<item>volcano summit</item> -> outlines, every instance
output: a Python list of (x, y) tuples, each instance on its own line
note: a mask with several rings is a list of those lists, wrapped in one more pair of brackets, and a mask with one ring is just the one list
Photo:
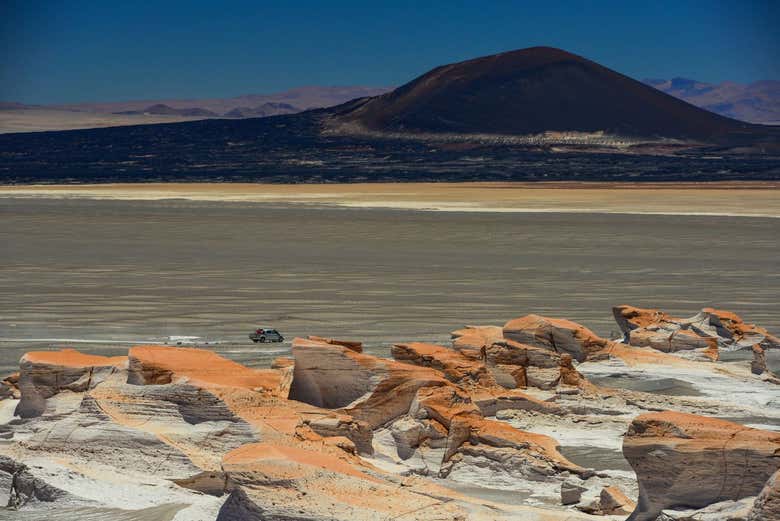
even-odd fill
[(516, 135), (537, 134), (548, 131), (601, 132), (625, 136), (688, 139), (707, 141), (758, 131), (761, 127), (721, 116), (696, 107), (582, 57), (551, 47), (534, 47), (474, 59), (438, 67), (391, 92), (353, 104), (338, 116), (344, 120), (358, 123), (369, 129), (399, 132), (487, 133)]

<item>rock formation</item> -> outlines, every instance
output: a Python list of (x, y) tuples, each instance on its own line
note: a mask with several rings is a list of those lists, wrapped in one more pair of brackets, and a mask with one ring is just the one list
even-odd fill
[(682, 413), (668, 411), (642, 415), (634, 419), (624, 440), (622, 452), (636, 472), (639, 483), (639, 498), (637, 508), (629, 519), (633, 521), (654, 520), (664, 508), (685, 507), (701, 507), (727, 500), (737, 500), (759, 494), (769, 479), (780, 467), (780, 433), (755, 429), (725, 421)]
[(673, 352), (689, 350), (702, 350), (704, 355), (713, 360), (717, 360), (719, 349), (730, 351), (740, 349), (749, 349), (757, 344), (761, 349), (780, 348), (780, 340), (759, 326), (747, 324), (736, 314), (711, 308), (703, 308), (699, 314), (687, 319), (675, 318), (660, 310), (638, 308), (626, 305), (613, 307), (613, 314), (628, 344), (640, 347), (649, 347), (666, 352)]
[(79, 392), (91, 389), (116, 370), (117, 366), (126, 362), (126, 357), (117, 357), (113, 358), (83, 354), (71, 349), (56, 352), (30, 352), (24, 355), (20, 362), (20, 371), (17, 385), (20, 390), (21, 398), (15, 413), (23, 418), (37, 416), (43, 413), (46, 407), (46, 400), (64, 390)]
[(380, 440), (375, 445), (375, 450), (401, 460), (410, 459), (418, 450), (425, 459), (429, 454), (440, 453), (438, 461), (429, 461), (429, 471), (444, 476), (454, 471), (461, 472), (465, 461), (470, 465), (477, 461), (526, 477), (543, 479), (561, 472), (587, 474), (586, 470), (568, 461), (557, 451), (555, 441), (547, 437), (521, 431), (483, 417), (484, 408), (493, 414), (499, 401), (508, 409), (513, 398), (525, 408), (552, 409), (549, 405), (522, 394), (508, 395), (492, 378), (482, 361), (471, 359), (459, 352), (442, 346), (420, 343), (393, 345), (392, 354), (398, 361), (384, 360), (355, 352), (338, 344), (314, 340), (295, 339), (292, 344), (296, 367), (290, 397), (326, 408), (335, 409), (369, 425), (372, 430), (387, 429), (389, 433), (384, 444)]
[(747, 521), (756, 521), (776, 519), (780, 519), (780, 470), (777, 470), (767, 482), (755, 501), (747, 517)]
[[(103, 357), (70, 350), (29, 352), (21, 358), (19, 373), (2, 380), (0, 400), (0, 502), (43, 519), (54, 511), (88, 513), (93, 509), (118, 519), (325, 521), (336, 519), (496, 520), (503, 519), (587, 520), (602, 515), (614, 519), (677, 521), (722, 518), (755, 521), (777, 517), (780, 434), (707, 416), (739, 418), (742, 423), (780, 425), (780, 399), (763, 355), (775, 338), (759, 327), (746, 325), (731, 314), (706, 310), (706, 317), (686, 322), (660, 312), (622, 306), (616, 316), (622, 328), (635, 335), (669, 323), (681, 323), (675, 337), (687, 330), (724, 350), (755, 340), (754, 359), (725, 363), (680, 356), (680, 352), (605, 340), (575, 322), (532, 315), (510, 321), (504, 326), (471, 326), (452, 333), (452, 347), (420, 342), (398, 342), (390, 348), (391, 359), (368, 355), (358, 342), (312, 336), (292, 340), (292, 357), (277, 358), (270, 369), (253, 369), (203, 349), (136, 345), (125, 356)], [(630, 379), (681, 378), (707, 393), (677, 396), (595, 384), (605, 373)]]
[(607, 341), (599, 337), (587, 328), (569, 320), (543, 317), (534, 314), (508, 321), (503, 328), (503, 333), (505, 338), (534, 346), (552, 350), (557, 353), (567, 353), (579, 362), (583, 362), (591, 355), (603, 349), (607, 345)]

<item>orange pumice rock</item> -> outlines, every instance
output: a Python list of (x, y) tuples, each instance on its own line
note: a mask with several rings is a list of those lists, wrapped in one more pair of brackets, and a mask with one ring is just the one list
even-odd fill
[(20, 375), (18, 371), (0, 380), (0, 400), (8, 398), (19, 399), (21, 395), (18, 385)]
[(470, 350), (479, 352), (479, 350), (503, 339), (503, 329), (498, 326), (467, 326), (464, 328), (451, 332), (453, 348), (457, 350)]
[(82, 392), (92, 388), (109, 375), (114, 372), (127, 361), (127, 357), (108, 357), (84, 354), (72, 349), (64, 349), (60, 351), (41, 351), (29, 352), (21, 357), (18, 384), (20, 395), (20, 401), (16, 409), (16, 415), (24, 417), (32, 417), (40, 415), (45, 409), (47, 399), (62, 391)]
[(757, 498), (752, 508), (747, 517), (747, 521), (760, 521), (780, 519), (780, 470), (777, 470), (767, 482)]
[(667, 411), (642, 415), (634, 419), (623, 441), (623, 454), (636, 472), (639, 483), (640, 496), (636, 509), (630, 518), (633, 521), (653, 521), (663, 509), (681, 506), (700, 507), (726, 500), (735, 500), (759, 494), (770, 476), (780, 468), (780, 433), (756, 429), (722, 420), (684, 413)]
[(590, 385), (587, 381), (587, 379), (574, 368), (573, 361), (571, 355), (565, 354), (561, 356), (559, 372), (560, 370), (560, 383), (565, 385), (574, 386)]
[(79, 368), (88, 367), (104, 367), (113, 366), (117, 367), (127, 361), (127, 356), (122, 356), (110, 357), (86, 354), (73, 349), (64, 349), (57, 351), (33, 351), (25, 353), (21, 360), (30, 364), (36, 364), (54, 366)]
[(279, 369), (290, 368), (294, 366), (294, 359), (287, 357), (277, 357), (272, 361), (271, 366), (272, 369)]
[(448, 465), (442, 467), (442, 475), (446, 476), (463, 465), (464, 459), (493, 461), (495, 465), (508, 467), (521, 464), (522, 468), (513, 467), (511, 471), (528, 475), (551, 476), (561, 472), (573, 473), (585, 478), (594, 475), (592, 471), (583, 468), (573, 463), (560, 454), (557, 441), (548, 436), (522, 431), (502, 422), (484, 418), (471, 414), (464, 414), (454, 417), (449, 431), (448, 450), (444, 458)]
[(607, 340), (600, 337), (584, 326), (568, 320), (552, 318), (532, 314), (523, 317), (511, 320), (504, 325), (503, 332), (505, 338), (534, 346), (552, 350), (557, 353), (568, 353), (579, 362), (583, 362), (591, 355), (603, 349), (607, 344)]
[(211, 351), (201, 349), (158, 346), (137, 346), (130, 349), (128, 356), (129, 360), (128, 382), (138, 384), (165, 384), (180, 379), (186, 379), (196, 385), (207, 387), (236, 387), (273, 392), (281, 386), (281, 374), (276, 371), (255, 370), (224, 358)]
[(711, 308), (703, 308), (701, 314), (717, 332), (719, 336), (730, 337), (735, 343), (757, 343), (763, 348), (780, 348), (780, 338), (769, 333), (766, 329), (754, 324), (748, 324), (744, 322), (742, 318), (733, 312)]
[(657, 350), (665, 352), (675, 352), (683, 350), (703, 349), (709, 352), (714, 350), (717, 354), (718, 346), (717, 338), (709, 336), (702, 335), (694, 331), (680, 328), (676, 329), (657, 329), (652, 326), (632, 330), (629, 334), (629, 344), (639, 347), (650, 347)]
[(405, 344), (395, 344), (391, 349), (392, 357), (399, 361), (432, 368), (442, 372), (448, 380), (463, 385), (472, 385), (495, 386), (495, 382), (483, 361), (475, 361), (452, 349), (442, 346), (417, 342)]
[(313, 335), (307, 337), (309, 340), (327, 343), (330, 344), (345, 347), (353, 351), (360, 353), (363, 351), (362, 346), (362, 342), (341, 340), (331, 338), (327, 338)]
[(663, 322), (673, 322), (679, 320), (660, 310), (640, 308), (628, 305), (621, 305), (613, 307), (613, 315), (618, 325), (623, 333), (627, 334), (632, 330)]
[(627, 497), (625, 493), (617, 486), (609, 486), (603, 488), (600, 494), (600, 499), (599, 503), (601, 512), (606, 515), (626, 515), (632, 513), (636, 507), (636, 502)]
[(705, 358), (715, 361), (719, 358), (718, 350), (750, 349), (754, 344), (764, 348), (780, 348), (780, 340), (762, 328), (752, 324), (746, 324), (736, 313), (704, 307), (697, 315), (685, 319), (677, 318), (658, 310), (637, 308), (624, 305), (613, 308), (613, 313), (618, 324), (624, 334), (624, 341), (638, 347), (647, 347), (666, 352), (674, 352), (686, 350), (699, 350)]
[(289, 398), (327, 409), (339, 409), (358, 420), (366, 422), (374, 428), (407, 413), (418, 389), (425, 387), (434, 387), (452, 385), (441, 373), (432, 369), (379, 358), (355, 352), (349, 348), (324, 342), (297, 338), (293, 340), (292, 351), (295, 360), (294, 375)]

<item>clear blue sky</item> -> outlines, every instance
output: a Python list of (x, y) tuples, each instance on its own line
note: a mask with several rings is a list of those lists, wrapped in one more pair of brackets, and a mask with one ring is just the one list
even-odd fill
[(435, 66), (487, 54), (538, 45), (556, 46), (582, 55), (636, 78), (683, 76), (713, 82), (728, 80), (742, 82), (780, 78), (780, 4), (777, 0), (642, 2), (621, 1), (561, 2), (459, 2), (455, 1), (403, 2), (244, 2), (165, 1), (151, 2), (71, 1), (1, 0), (0, 9), (0, 100), (34, 103), (51, 103), (183, 97), (215, 97), (271, 92), (302, 85), (399, 85)]

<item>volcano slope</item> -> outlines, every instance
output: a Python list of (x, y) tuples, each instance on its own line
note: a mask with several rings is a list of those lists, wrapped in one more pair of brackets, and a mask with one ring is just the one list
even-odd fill
[[(126, 356), (107, 358), (70, 350), (29, 352), (21, 358), (20, 371), (0, 382), (0, 493), (8, 519), (146, 519), (244, 521), (277, 520), (487, 520), (508, 519), (569, 520), (606, 519), (659, 520), (726, 518), (736, 520), (760, 519), (776, 510), (780, 441), (780, 381), (767, 369), (756, 371), (755, 360), (719, 361), (721, 352), (750, 349), (752, 357), (778, 346), (777, 337), (731, 313), (707, 308), (693, 319), (677, 320), (662, 311), (620, 306), (614, 309), (620, 327), (628, 332), (653, 331), (669, 336), (681, 329), (707, 341), (681, 343), (669, 351), (662, 342), (613, 342), (572, 321), (533, 314), (510, 320), (503, 326), (470, 326), (452, 333), (452, 346), (407, 342), (392, 346), (392, 360), (363, 354), (361, 343), (313, 336), (292, 340), (292, 358), (275, 360), (272, 369), (251, 369), (206, 350), (157, 346), (133, 346)], [(608, 387), (590, 381), (605, 374), (642, 384), (659, 378), (686, 381), (691, 391), (683, 395), (644, 392), (627, 385)]]
[(337, 114), (340, 119), (360, 124), (371, 130), (403, 132), (521, 135), (532, 135), (547, 132), (599, 133), (644, 138), (670, 138), (702, 141), (723, 140), (754, 132), (763, 128), (718, 115), (696, 107), (582, 57), (551, 47), (535, 47), (473, 59), (438, 67), (392, 92), (358, 102)]

